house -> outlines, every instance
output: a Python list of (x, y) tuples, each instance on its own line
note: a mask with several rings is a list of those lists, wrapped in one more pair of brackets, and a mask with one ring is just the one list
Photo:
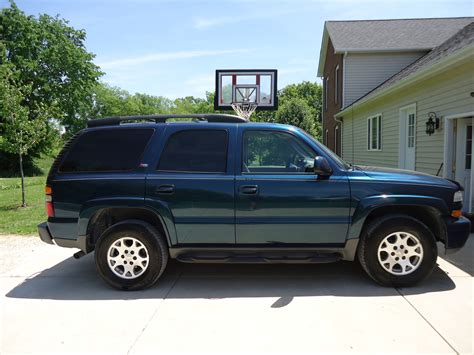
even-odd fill
[(323, 142), (346, 160), (355, 164), (409, 169), (457, 180), (465, 187), (465, 212), (474, 213), (474, 178), (471, 174), (472, 158), (472, 131), (474, 111), (474, 17), (456, 18), (326, 22), (323, 37), (318, 73), (323, 79)]

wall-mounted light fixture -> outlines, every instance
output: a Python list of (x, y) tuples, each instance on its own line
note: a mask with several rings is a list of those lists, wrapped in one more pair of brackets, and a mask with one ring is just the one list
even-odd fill
[(439, 117), (437, 117), (435, 112), (432, 112), (428, 113), (428, 119), (426, 123), (426, 135), (427, 133), (430, 137), (434, 132), (435, 134), (435, 130), (439, 128), (440, 124), (440, 120)]

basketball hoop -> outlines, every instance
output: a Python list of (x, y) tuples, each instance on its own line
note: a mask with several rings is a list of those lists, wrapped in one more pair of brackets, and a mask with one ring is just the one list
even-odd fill
[(233, 109), (239, 117), (246, 119), (248, 121), (253, 113), (254, 113), (258, 105), (257, 103), (253, 102), (235, 102), (231, 104), (231, 105)]
[(233, 109), (238, 116), (248, 121), (252, 114), (257, 110), (275, 110), (278, 108), (277, 85), (277, 70), (273, 69), (234, 69), (228, 70), (224, 69), (216, 70), (216, 86), (214, 102), (214, 110), (228, 110)]

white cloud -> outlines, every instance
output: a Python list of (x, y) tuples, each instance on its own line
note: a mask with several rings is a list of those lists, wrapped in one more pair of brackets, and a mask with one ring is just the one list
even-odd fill
[(160, 61), (166, 61), (178, 59), (183, 59), (200, 57), (224, 55), (229, 54), (244, 53), (249, 52), (249, 49), (228, 49), (224, 50), (207, 50), (187, 51), (165, 52), (154, 53), (141, 56), (118, 59), (100, 63), (97, 64), (103, 69), (108, 69), (141, 64)]
[[(263, 20), (275, 17), (282, 16), (286, 16), (297, 11), (295, 9), (283, 8), (279, 9), (272, 9), (274, 10), (265, 9), (259, 12), (249, 13), (248, 11), (244, 11), (244, 15), (221, 16), (217, 16), (204, 18), (205, 17), (199, 17), (194, 20), (194, 28), (199, 30), (208, 28), (212, 27), (225, 25), (234, 24), (247, 21), (254, 21)], [(255, 27), (257, 28), (261, 26)]]

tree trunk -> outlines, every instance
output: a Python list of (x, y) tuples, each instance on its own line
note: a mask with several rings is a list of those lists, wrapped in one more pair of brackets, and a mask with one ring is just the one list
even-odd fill
[(24, 178), (23, 165), (22, 155), (20, 151), (19, 156), (19, 160), (21, 179), (21, 183), (22, 199), (22, 203), (21, 207), (26, 207), (25, 194)]

